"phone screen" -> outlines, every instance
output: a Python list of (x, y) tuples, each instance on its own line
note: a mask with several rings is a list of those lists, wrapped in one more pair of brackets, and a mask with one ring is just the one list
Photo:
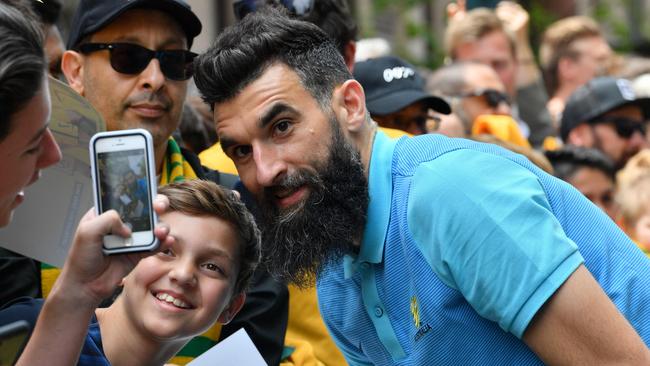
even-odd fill
[(132, 232), (152, 231), (152, 224), (149, 179), (147, 172), (146, 150), (137, 149), (103, 152), (97, 152), (97, 161), (99, 180), (100, 211), (104, 212), (112, 209), (118, 212), (123, 222), (131, 228)]
[(467, 10), (471, 10), (476, 8), (483, 7), (492, 9), (496, 8), (497, 4), (502, 0), (467, 0), (466, 3), (466, 8)]

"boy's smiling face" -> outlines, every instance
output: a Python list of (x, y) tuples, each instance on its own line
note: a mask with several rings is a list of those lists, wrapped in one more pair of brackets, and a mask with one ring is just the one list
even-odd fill
[(126, 313), (135, 326), (152, 337), (162, 340), (189, 338), (199, 334), (207, 329), (216, 321), (227, 324), (243, 305), (245, 294), (233, 294), (239, 269), (240, 257), (240, 244), (233, 228), (228, 222), (214, 217), (202, 216), (191, 216), (178, 212), (171, 212), (160, 216), (161, 220), (170, 226), (170, 234), (177, 240), (172, 249), (142, 259), (139, 263), (124, 281), (123, 299)]

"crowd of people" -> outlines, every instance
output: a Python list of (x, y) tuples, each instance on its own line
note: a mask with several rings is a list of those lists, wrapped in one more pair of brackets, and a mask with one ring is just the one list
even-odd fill
[(25, 319), (33, 329), (17, 365), (184, 365), (243, 327), (268, 365), (589, 364), (650, 364), (650, 262), (650, 138), (645, 131), (650, 118), (650, 94), (644, 87), (649, 74), (632, 74), (622, 58), (614, 53), (598, 24), (584, 15), (560, 19), (545, 30), (539, 50), (533, 50), (528, 37), (529, 14), (517, 3), (502, 0), (494, 9), (450, 6), (445, 39), (446, 63), (435, 71), (417, 67), (392, 53), (385, 40), (362, 41), (346, 0), (234, 0), (235, 23), (221, 32), (210, 48), (200, 55), (189, 51), (203, 24), (184, 0), (79, 0), (65, 45), (56, 26), (60, 0), (8, 0), (0, 3), (0, 167), (9, 173), (0, 185), (0, 228), (11, 224), (12, 213), (25, 198), (24, 189), (62, 157), (48, 123), (51, 105), (46, 77), (62, 78), (103, 116), (109, 131), (144, 127), (152, 134), (160, 194), (153, 205), (160, 219), (154, 232), (161, 244), (157, 252), (105, 256), (101, 251), (103, 235), (130, 236), (131, 230), (114, 210), (98, 215), (91, 208), (79, 224), (64, 267), (58, 269), (3, 249), (0, 253), (0, 326)]

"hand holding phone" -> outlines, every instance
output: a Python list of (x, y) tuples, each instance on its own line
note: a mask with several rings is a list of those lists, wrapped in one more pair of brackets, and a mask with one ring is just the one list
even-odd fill
[(90, 149), (95, 205), (96, 211), (99, 215), (110, 210), (115, 210), (121, 219), (131, 230), (131, 237), (125, 237), (118, 235), (106, 235), (103, 240), (103, 250), (105, 254), (111, 254), (155, 250), (159, 244), (153, 232), (157, 219), (152, 203), (157, 191), (156, 186), (155, 165), (152, 138), (148, 131), (141, 129), (125, 130), (99, 133), (93, 136), (90, 142)]

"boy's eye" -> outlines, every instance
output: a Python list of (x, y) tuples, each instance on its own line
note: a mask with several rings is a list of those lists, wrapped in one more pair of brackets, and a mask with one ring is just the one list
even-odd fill
[(213, 263), (206, 263), (202, 265), (204, 268), (210, 271), (217, 272), (221, 274), (224, 274), (224, 272), (217, 264)]
[(165, 249), (167, 250), (160, 251), (159, 254), (163, 256), (174, 256), (174, 251), (173, 253), (172, 249)]

